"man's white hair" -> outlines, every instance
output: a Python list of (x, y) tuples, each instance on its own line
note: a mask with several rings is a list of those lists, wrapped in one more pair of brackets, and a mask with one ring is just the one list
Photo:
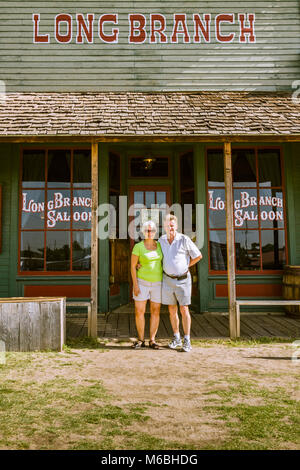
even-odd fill
[(151, 220), (147, 220), (149, 221), (144, 222), (142, 226), (141, 230), (143, 234), (147, 231), (146, 230), (149, 226), (157, 232), (157, 227), (155, 223)]

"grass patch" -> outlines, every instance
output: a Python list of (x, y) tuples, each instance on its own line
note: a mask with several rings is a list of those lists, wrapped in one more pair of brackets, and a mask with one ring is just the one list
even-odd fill
[(69, 353), (73, 353), (72, 349), (96, 349), (100, 350), (104, 352), (103, 345), (103, 341), (98, 338), (84, 337), (78, 337), (76, 338), (67, 338), (66, 344), (64, 347), (64, 351)]
[[(148, 407), (160, 406), (154, 402), (140, 402), (120, 405), (116, 402), (116, 398), (107, 393), (100, 380), (81, 379), (76, 377), (69, 379), (55, 375), (51, 375), (51, 368), (55, 369), (61, 366), (71, 368), (72, 364), (75, 370), (82, 365), (82, 358), (78, 359), (79, 363), (64, 362), (61, 353), (49, 353), (45, 359), (45, 355), (40, 353), (8, 353), (7, 362), (0, 370), (0, 449), (97, 449), (101, 450), (120, 449), (185, 449), (189, 447), (169, 440), (159, 439), (146, 433), (136, 432), (135, 425), (146, 423), (150, 418), (147, 414)], [(37, 382), (32, 379), (31, 370), (42, 372), (46, 364), (49, 378), (42, 376), (43, 382)], [(12, 380), (7, 378), (8, 371), (11, 378), (13, 371), (17, 372)]]
[(245, 339), (241, 338), (236, 340), (226, 339), (216, 339), (208, 340), (210, 339), (196, 340), (191, 340), (191, 344), (196, 347), (206, 347), (218, 345), (226, 346), (231, 347), (250, 347), (259, 346), (265, 344), (276, 344), (291, 343), (297, 339), (294, 338), (270, 337), (261, 337), (253, 339)]
[(260, 386), (255, 382), (246, 381), (238, 377), (227, 379), (228, 385), (209, 390), (205, 395), (214, 395), (214, 399), (206, 400), (211, 403), (203, 409), (219, 421), (223, 422), (230, 436), (216, 446), (208, 446), (209, 449), (231, 450), (238, 449), (249, 450), (284, 449), (287, 442), (299, 446), (300, 442), (300, 402), (292, 398), (283, 388), (277, 387), (272, 390)]

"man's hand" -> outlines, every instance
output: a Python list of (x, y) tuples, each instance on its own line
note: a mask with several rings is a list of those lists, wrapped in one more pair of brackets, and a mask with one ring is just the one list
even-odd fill
[(190, 260), (189, 268), (190, 267), (192, 266), (201, 260), (202, 259), (202, 255), (201, 255), (198, 257)]
[(136, 268), (138, 270), (143, 266), (139, 263), (137, 263)]

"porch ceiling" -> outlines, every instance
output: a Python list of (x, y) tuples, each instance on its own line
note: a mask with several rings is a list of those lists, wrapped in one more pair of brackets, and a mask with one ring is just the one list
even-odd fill
[(10, 93), (0, 100), (0, 141), (39, 140), (69, 140), (85, 141), (95, 139), (101, 141), (149, 140), (160, 141), (218, 141), (231, 140), (236, 141), (255, 140), (287, 140), (300, 141), (300, 104), (293, 102), (291, 93), (224, 92), (181, 93), (115, 93), (111, 92), (95, 93)]

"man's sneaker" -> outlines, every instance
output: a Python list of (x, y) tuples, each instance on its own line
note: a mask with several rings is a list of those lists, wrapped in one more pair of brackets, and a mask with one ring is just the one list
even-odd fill
[(191, 350), (192, 349), (190, 340), (187, 340), (185, 337), (182, 349), (185, 352), (190, 352)]
[(182, 342), (181, 338), (177, 339), (174, 335), (174, 337), (171, 343), (168, 344), (169, 348), (174, 349), (176, 349), (178, 347), (182, 348)]

